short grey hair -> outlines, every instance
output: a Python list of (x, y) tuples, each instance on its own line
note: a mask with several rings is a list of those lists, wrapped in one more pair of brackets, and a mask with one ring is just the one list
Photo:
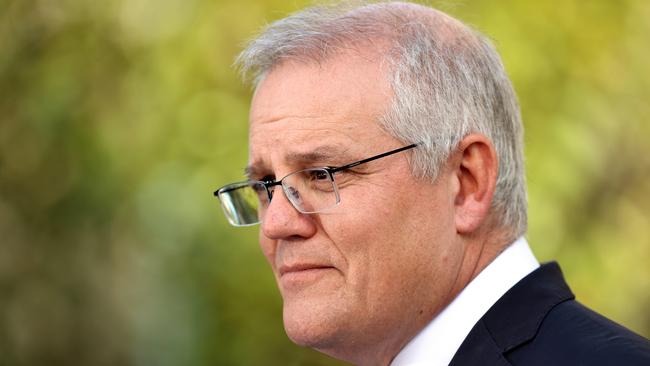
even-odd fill
[(499, 226), (506, 230), (509, 240), (525, 234), (527, 223), (527, 206), (523, 151), (523, 130), (517, 98), (497, 52), (489, 40), (478, 32), (442, 12), (417, 4), (402, 2), (361, 3), (348, 1), (333, 5), (310, 7), (270, 24), (241, 52), (236, 61), (245, 79), (252, 79), (254, 87), (275, 67), (286, 60), (310, 62), (321, 62), (343, 50), (370, 48), (382, 48), (381, 41), (388, 44), (380, 50), (383, 62), (390, 66), (389, 78), (393, 91), (392, 104), (378, 122), (391, 135), (407, 144), (420, 142), (424, 145), (413, 153), (412, 166), (414, 176), (436, 179), (443, 164), (462, 139), (470, 133), (481, 133), (493, 141), (499, 163), (497, 183), (491, 209)]

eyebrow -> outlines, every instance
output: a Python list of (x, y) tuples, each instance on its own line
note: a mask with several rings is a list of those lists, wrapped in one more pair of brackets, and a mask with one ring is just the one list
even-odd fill
[[(346, 148), (341, 145), (321, 145), (309, 151), (303, 152), (296, 151), (290, 152), (284, 157), (287, 163), (295, 165), (306, 165), (320, 163), (326, 163), (329, 165), (343, 164), (352, 159), (347, 152), (350, 148)], [(254, 162), (246, 167), (244, 170), (245, 175), (250, 178), (253, 177), (259, 177), (264, 169), (259, 167), (260, 164)]]

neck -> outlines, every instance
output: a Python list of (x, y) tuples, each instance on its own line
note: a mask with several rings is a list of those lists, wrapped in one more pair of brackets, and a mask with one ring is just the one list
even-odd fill
[(462, 290), (475, 278), (501, 253), (506, 249), (508, 245), (514, 242), (515, 238), (511, 238), (504, 230), (492, 229), (492, 230), (461, 238), (461, 244), (464, 248), (464, 253), (461, 265), (457, 275), (456, 280), (445, 302), (447, 304), (451, 303)]
[[(431, 319), (424, 319), (424, 314), (420, 314), (422, 318), (411, 322), (399, 324), (392, 328), (389, 334), (385, 332), (377, 332), (382, 335), (382, 339), (365, 339), (354, 342), (346, 341), (346, 348), (338, 346), (331, 349), (316, 349), (319, 351), (337, 359), (344, 360), (358, 366), (388, 366), (399, 352)], [(374, 333), (371, 329), (368, 334)]]

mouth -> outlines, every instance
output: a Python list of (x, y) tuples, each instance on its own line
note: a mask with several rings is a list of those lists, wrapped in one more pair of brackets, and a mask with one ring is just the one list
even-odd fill
[(294, 274), (304, 272), (315, 271), (329, 269), (334, 269), (334, 267), (325, 265), (313, 264), (304, 264), (300, 264), (288, 265), (283, 265), (279, 267), (279, 273), (281, 278), (288, 274)]
[(298, 290), (315, 283), (332, 273), (336, 268), (332, 266), (316, 264), (297, 264), (293, 265), (280, 266), (279, 271), (281, 285), (286, 290)]

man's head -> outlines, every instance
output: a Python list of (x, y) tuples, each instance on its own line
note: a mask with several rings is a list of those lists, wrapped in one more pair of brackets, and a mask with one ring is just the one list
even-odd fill
[(284, 323), (288, 336), (297, 343), (360, 364), (385, 364), (424, 326), (454, 298), (461, 289), (510, 242), (525, 231), (526, 211), (521, 142), (521, 124), (516, 99), (496, 52), (484, 38), (447, 15), (419, 5), (400, 3), (384, 3), (355, 7), (344, 5), (308, 9), (270, 25), (238, 58), (243, 70), (254, 77), (256, 89), (251, 108), (249, 171), (253, 180), (278, 180), (295, 171), (311, 167), (339, 166), (417, 142), (420, 146), (336, 173), (334, 177), (341, 203), (327, 211), (309, 215), (298, 211), (278, 189), (263, 214), (260, 231), (260, 245), (271, 265), (284, 300)]

